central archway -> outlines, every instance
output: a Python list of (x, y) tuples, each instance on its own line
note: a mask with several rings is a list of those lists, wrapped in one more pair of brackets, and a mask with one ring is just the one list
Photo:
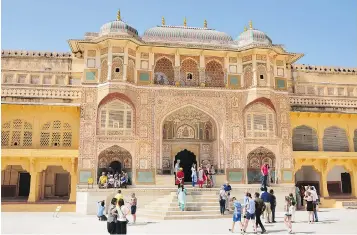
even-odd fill
[(97, 174), (98, 180), (103, 171), (104, 172), (109, 172), (111, 171), (115, 173), (116, 172), (124, 171), (128, 173), (129, 178), (129, 182), (131, 182), (132, 174), (132, 157), (129, 151), (117, 145), (114, 145), (104, 150), (99, 154), (98, 159), (98, 167)]
[(216, 121), (206, 112), (195, 106), (187, 105), (188, 106), (181, 107), (170, 113), (164, 118), (161, 124), (161, 139), (162, 143), (161, 162), (162, 172), (173, 174), (175, 157), (177, 154), (183, 150), (190, 150), (195, 156), (195, 162), (204, 162), (211, 165), (214, 165), (217, 170), (219, 168), (218, 163), (219, 156), (218, 149), (218, 129)]
[(177, 153), (175, 157), (174, 164), (175, 165), (178, 159), (179, 161), (180, 159), (180, 167), (184, 168), (183, 169), (185, 178), (184, 177), (184, 182), (192, 182), (192, 176), (191, 178), (192, 173), (191, 168), (193, 164), (195, 164), (197, 165), (196, 157), (194, 153), (185, 149), (184, 150)]
[(264, 164), (269, 164), (270, 169), (269, 172), (269, 177), (268, 179), (269, 183), (275, 183), (275, 165), (276, 159), (274, 153), (268, 149), (267, 149), (263, 147), (259, 147), (249, 153), (247, 157), (248, 166), (247, 169), (248, 184), (261, 183), (261, 166)]

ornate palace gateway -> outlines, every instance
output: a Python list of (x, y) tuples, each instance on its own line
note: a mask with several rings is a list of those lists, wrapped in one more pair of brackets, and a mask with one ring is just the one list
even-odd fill
[(86, 200), (81, 192), (91, 177), (97, 182), (99, 173), (111, 166), (128, 172), (132, 186), (151, 185), (162, 186), (173, 185), (173, 165), (175, 160), (180, 159), (184, 167), (190, 167), (193, 162), (214, 165), (218, 172), (217, 183), (228, 181), (234, 184), (244, 184), (257, 183), (260, 178), (260, 166), (268, 162), (272, 168), (269, 182), (290, 187), (294, 183), (316, 185), (322, 196), (327, 197), (331, 194), (345, 194), (357, 196), (357, 81), (356, 68), (333, 68), (294, 64), (303, 54), (286, 52), (281, 45), (276, 44), (263, 32), (253, 28), (252, 23), (235, 39), (225, 33), (210, 29), (205, 21), (202, 28), (188, 26), (185, 19), (183, 26), (168, 26), (162, 18), (162, 25), (148, 29), (140, 36), (135, 28), (122, 21), (118, 12), (117, 20), (104, 24), (97, 33), (86, 33), (83, 39), (69, 41), (71, 53), (2, 50), (2, 199), (10, 198), (32, 202), (52, 198), (76, 201), (76, 189), (82, 200)]

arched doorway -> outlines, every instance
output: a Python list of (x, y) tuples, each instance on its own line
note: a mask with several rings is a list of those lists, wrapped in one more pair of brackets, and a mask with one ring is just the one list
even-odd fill
[(215, 166), (217, 170), (221, 167), (218, 166), (219, 153), (218, 138), (218, 131), (217, 122), (207, 113), (194, 106), (189, 105), (178, 109), (167, 115), (162, 122), (160, 131), (161, 131), (162, 144), (161, 161), (162, 172), (168, 172), (173, 174), (175, 157), (182, 149), (190, 150), (195, 155), (197, 163), (198, 162), (206, 161)]
[(275, 157), (274, 153), (267, 149), (263, 147), (259, 147), (249, 153), (247, 158), (248, 162), (247, 172), (248, 184), (252, 184), (261, 183), (261, 177), (262, 179), (261, 170), (261, 166), (264, 164), (269, 164), (270, 169), (269, 171), (269, 175), (268, 179), (269, 183), (275, 183)]
[(180, 159), (180, 167), (182, 167), (184, 172), (185, 179), (183, 180), (186, 182), (192, 182), (191, 172), (192, 174), (191, 168), (193, 164), (197, 164), (196, 158), (195, 154), (190, 151), (186, 150), (188, 149), (183, 149), (185, 150), (181, 151), (175, 156), (174, 165), (174, 167), (178, 159), (179, 161)]
[(328, 172), (327, 177), (327, 185), (328, 191), (330, 196), (346, 195), (350, 195), (352, 193), (352, 189), (351, 178), (350, 173), (346, 170), (344, 166), (338, 165), (336, 165)]
[(19, 165), (10, 165), (6, 167), (6, 169), (1, 171), (1, 196), (2, 200), (8, 200), (6, 201), (14, 200), (27, 201), (30, 191), (31, 175)]
[(70, 195), (71, 178), (70, 173), (65, 170), (64, 170), (62, 166), (54, 165), (49, 165), (45, 170), (41, 172), (41, 179), (43, 183), (42, 188), (41, 186), (40, 197), (41, 199), (54, 200), (68, 200)]
[(308, 165), (304, 166), (302, 166), (295, 174), (295, 181), (297, 186), (299, 187), (304, 186), (309, 186), (307, 185), (313, 186), (315, 187), (318, 194), (319, 196), (320, 194), (321, 176), (319, 172), (312, 166)]
[(130, 153), (125, 149), (117, 145), (108, 148), (104, 150), (99, 154), (98, 159), (98, 163), (97, 178), (98, 180), (103, 171), (104, 173), (111, 172), (111, 171), (115, 173), (116, 172), (124, 171), (128, 174), (129, 180), (129, 184), (133, 183), (132, 182), (132, 157)]

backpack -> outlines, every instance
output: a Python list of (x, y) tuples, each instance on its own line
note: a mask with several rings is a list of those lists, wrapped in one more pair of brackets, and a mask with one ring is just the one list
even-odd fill
[(290, 202), (292, 206), (295, 206), (296, 205), (296, 201), (294, 197), (290, 197)]

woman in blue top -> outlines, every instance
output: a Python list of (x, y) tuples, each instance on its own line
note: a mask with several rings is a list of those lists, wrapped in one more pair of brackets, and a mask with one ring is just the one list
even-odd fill
[(243, 229), (243, 225), (241, 221), (242, 207), (242, 205), (238, 202), (234, 196), (232, 199), (234, 207), (233, 218), (233, 220), (232, 229), (229, 229), (229, 231), (233, 233), (234, 231), (235, 224), (236, 222), (240, 222), (240, 228), (242, 233)]
[(106, 221), (107, 219), (108, 218), (104, 215), (105, 205), (104, 199), (103, 201), (99, 201), (98, 204), (98, 209), (97, 216), (100, 221)]

